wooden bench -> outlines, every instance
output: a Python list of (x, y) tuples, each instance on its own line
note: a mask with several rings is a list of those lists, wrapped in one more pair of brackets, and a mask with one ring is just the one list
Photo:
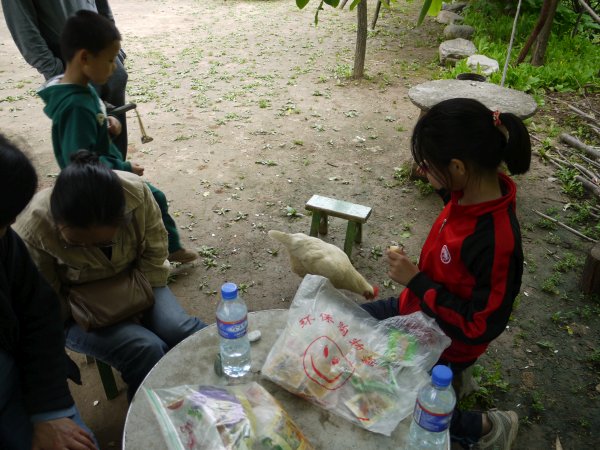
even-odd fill
[(317, 195), (313, 195), (306, 204), (305, 208), (312, 212), (312, 217), (310, 235), (316, 237), (320, 234), (327, 235), (328, 216), (332, 216), (342, 218), (348, 220), (346, 235), (344, 246), (344, 252), (351, 258), (353, 242), (360, 243), (362, 240), (362, 224), (366, 222), (371, 214), (372, 208), (365, 206), (344, 201)]

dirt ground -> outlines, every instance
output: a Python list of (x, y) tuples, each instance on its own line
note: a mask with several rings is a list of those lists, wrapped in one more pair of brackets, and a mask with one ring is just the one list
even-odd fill
[[(375, 31), (369, 33), (366, 67), (367, 79), (357, 83), (348, 79), (353, 63), (356, 21), (354, 13), (326, 8), (316, 29), (312, 24), (316, 1), (300, 12), (293, 1), (209, 0), (112, 0), (112, 6), (128, 57), (129, 99), (137, 103), (152, 143), (141, 145), (138, 126), (130, 115), (130, 158), (146, 167), (145, 177), (166, 193), (186, 247), (198, 248), (203, 257), (192, 266), (178, 268), (170, 285), (186, 309), (208, 323), (214, 322), (218, 288), (225, 280), (243, 284), (249, 310), (288, 307), (301, 280), (290, 271), (286, 253), (265, 234), (270, 229), (308, 233), (311, 223), (303, 205), (315, 193), (373, 207), (373, 213), (365, 227), (362, 245), (354, 250), (353, 263), (386, 296), (397, 295), (401, 288), (387, 279), (384, 247), (401, 242), (415, 258), (441, 205), (435, 195), (423, 195), (415, 184), (395, 178), (396, 169), (409, 159), (408, 141), (419, 111), (406, 97), (409, 87), (438, 76), (436, 58), (442, 27), (430, 20), (421, 28), (414, 28), (419, 4), (396, 3), (392, 12), (383, 11)], [(580, 296), (577, 286), (584, 257), (591, 244), (561, 229), (540, 228), (532, 209), (562, 209), (568, 202), (551, 170), (534, 159), (531, 172), (516, 178), (520, 191), (518, 208), (527, 263), (521, 293), (510, 324), (479, 361), (485, 369), (486, 405), (517, 411), (522, 422), (515, 449), (553, 449), (558, 437), (564, 449), (593, 449), (600, 440), (599, 390), (600, 302)], [(42, 101), (34, 94), (43, 78), (22, 60), (5, 26), (0, 26), (0, 130), (29, 148), (44, 187), (51, 186), (58, 169), (52, 154), (49, 120), (42, 113)], [(123, 391), (116, 400), (106, 401), (96, 371), (75, 354), (83, 372), (84, 386), (71, 386), (78, 405), (103, 448), (119, 447), (127, 404)], [(549, 100), (529, 125), (543, 140), (559, 107)], [(343, 246), (345, 221), (332, 219), (326, 240)], [(566, 259), (576, 261), (560, 273), (555, 266)], [(546, 292), (548, 279), (554, 275), (555, 293)], [(369, 0), (370, 15), (375, 3)]]

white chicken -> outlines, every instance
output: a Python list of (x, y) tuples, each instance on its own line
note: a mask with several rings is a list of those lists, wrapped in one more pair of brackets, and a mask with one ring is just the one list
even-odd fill
[(346, 253), (336, 246), (325, 242), (320, 239), (300, 233), (291, 234), (271, 229), (268, 233), (270, 237), (282, 243), (286, 248), (290, 257), (292, 271), (303, 278), (306, 274), (319, 275), (328, 278), (337, 289), (345, 289), (362, 295), (367, 299), (374, 299), (378, 293), (378, 288), (370, 285), (364, 278), (352, 265)]

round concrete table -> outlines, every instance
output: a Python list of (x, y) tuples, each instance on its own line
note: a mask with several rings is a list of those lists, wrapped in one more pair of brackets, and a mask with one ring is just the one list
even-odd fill
[[(278, 336), (285, 328), (288, 310), (278, 309), (249, 313), (249, 330), (259, 329), (262, 334), (261, 339), (252, 344), (252, 374), (248, 376), (249, 381), (257, 381), (276, 398), (315, 448), (331, 450), (397, 449), (402, 448), (411, 420), (410, 416), (401, 422), (392, 435), (388, 437), (367, 431), (310, 403), (291, 394), (269, 381), (260, 378), (259, 371)], [(185, 384), (202, 384), (223, 385), (228, 383), (225, 378), (217, 376), (214, 371), (214, 363), (219, 347), (219, 339), (215, 324), (212, 324), (183, 341), (166, 354), (149, 373), (134, 397), (127, 414), (124, 432), (123, 450), (163, 450), (167, 448), (156, 419), (151, 411), (148, 399), (142, 388), (172, 387)]]
[(493, 111), (498, 110), (502, 113), (512, 113), (523, 119), (533, 116), (537, 109), (537, 104), (533, 97), (523, 92), (504, 87), (491, 83), (466, 80), (445, 79), (426, 82), (413, 87), (409, 90), (408, 95), (413, 104), (420, 108), (422, 113), (428, 110), (434, 105), (444, 100), (455, 98), (469, 98), (477, 100)]

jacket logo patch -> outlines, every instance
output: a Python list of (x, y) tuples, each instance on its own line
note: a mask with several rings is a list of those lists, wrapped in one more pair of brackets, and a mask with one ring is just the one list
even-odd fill
[(96, 119), (99, 125), (102, 127), (106, 119), (106, 117), (103, 113), (100, 113), (96, 114)]
[(445, 264), (449, 264), (451, 261), (451, 255), (448, 249), (447, 245), (444, 245), (441, 250), (440, 257), (441, 261)]

